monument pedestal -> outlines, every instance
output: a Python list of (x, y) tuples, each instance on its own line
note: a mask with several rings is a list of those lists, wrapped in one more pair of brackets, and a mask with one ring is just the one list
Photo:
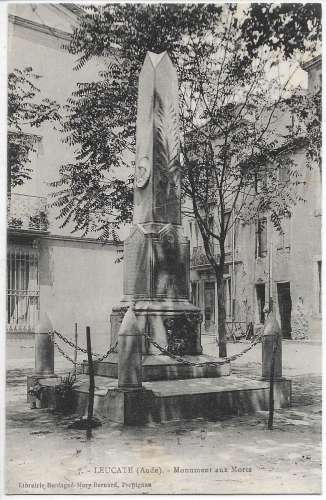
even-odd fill
[[(228, 377), (206, 378), (187, 380), (160, 381), (144, 382), (142, 390), (130, 391), (119, 390), (117, 379), (112, 379), (105, 377), (95, 377), (95, 388), (94, 410), (96, 415), (124, 425), (143, 425), (174, 420), (185, 420), (199, 418), (218, 420), (226, 416), (247, 414), (259, 411), (268, 411), (269, 405), (269, 383), (263, 380), (254, 380), (232, 375)], [(289, 407), (291, 403), (291, 380), (282, 379), (276, 382), (274, 388), (274, 407), (277, 409)], [(83, 414), (87, 414), (88, 394), (88, 376), (80, 377), (74, 388), (75, 411)]]
[[(215, 378), (230, 375), (231, 370), (230, 363), (226, 363), (221, 365), (210, 365), (211, 362), (219, 361), (219, 358), (208, 355), (184, 356), (187, 361), (191, 361), (197, 363), (203, 363), (204, 365), (199, 367), (193, 366), (178, 362), (165, 355), (159, 354), (152, 355), (143, 355), (142, 362), (142, 382), (154, 381), (182, 380), (200, 378)], [(93, 361), (95, 375), (98, 376), (113, 378), (118, 378), (118, 354), (111, 354), (105, 361), (99, 362)], [(88, 365), (86, 361), (82, 364), (82, 373), (88, 374)]]
[[(138, 321), (138, 325), (140, 330), (147, 333), (153, 340), (173, 354), (180, 355), (198, 355), (202, 354), (201, 338), (201, 326), (202, 316), (200, 310), (189, 302), (183, 299), (177, 300), (153, 300), (148, 299), (137, 301), (134, 306), (134, 311)], [(111, 346), (115, 343), (118, 338), (118, 334), (122, 321), (124, 315), (131, 303), (126, 302), (122, 302), (120, 306), (113, 308), (111, 316)], [(154, 354), (160, 354), (158, 350), (144, 338), (143, 343), (143, 354), (147, 355)]]
[[(184, 237), (181, 226), (171, 224), (155, 223), (136, 223), (133, 227), (124, 245), (124, 296), (120, 304), (112, 310), (110, 319), (111, 325), (111, 346), (116, 342), (122, 320), (129, 306), (133, 304), (134, 309), (140, 330), (149, 334), (151, 338), (163, 347), (167, 347), (170, 353), (182, 355), (187, 354), (194, 355), (201, 354), (202, 350), (200, 337), (202, 316), (199, 308), (189, 302), (189, 280), (190, 266), (189, 243), (188, 239)], [(144, 342), (143, 352), (147, 354), (153, 353), (153, 348)]]

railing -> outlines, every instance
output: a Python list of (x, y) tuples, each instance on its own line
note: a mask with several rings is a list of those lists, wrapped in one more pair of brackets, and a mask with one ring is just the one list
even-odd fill
[[(193, 247), (190, 262), (192, 268), (203, 266), (210, 266), (205, 250), (202, 246), (196, 246), (198, 247)], [(226, 247), (225, 251), (226, 253), (225, 257), (225, 261), (224, 274), (229, 274), (229, 266), (232, 261), (232, 255), (230, 249)], [(215, 259), (217, 263), (219, 263), (220, 253), (219, 245), (215, 244), (213, 247), (213, 254)]]
[[(193, 250), (191, 258), (191, 267), (204, 266), (209, 266), (210, 264), (206, 255), (206, 253), (203, 247), (201, 246), (197, 246), (199, 247), (194, 247)], [(219, 251), (218, 245), (213, 245), (213, 251), (214, 255), (218, 262), (220, 252)]]
[(32, 196), (14, 193), (8, 200), (8, 227), (11, 229), (23, 229), (25, 230), (29, 229), (35, 231), (39, 231), (43, 232), (48, 230), (49, 223), (48, 221), (46, 199), (45, 197)]

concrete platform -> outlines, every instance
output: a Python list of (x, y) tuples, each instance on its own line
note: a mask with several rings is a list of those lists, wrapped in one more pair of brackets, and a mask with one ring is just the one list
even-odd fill
[[(255, 380), (231, 375), (227, 377), (215, 378), (199, 378), (187, 380), (159, 381), (144, 382), (142, 391), (124, 391), (118, 388), (116, 379), (112, 379), (105, 377), (96, 377), (95, 382), (96, 387), (95, 391), (94, 410), (96, 414), (112, 421), (127, 425), (144, 425), (150, 423), (199, 418), (215, 420), (228, 415), (237, 415), (264, 410), (268, 410), (269, 398), (269, 382), (261, 380)], [(291, 380), (283, 379), (274, 383), (274, 405), (275, 409), (291, 406)], [(75, 410), (81, 414), (86, 414), (88, 402), (88, 377), (84, 376), (74, 385), (75, 403)]]
[[(195, 367), (180, 363), (164, 355), (144, 355), (142, 363), (142, 378), (144, 382), (151, 381), (161, 381), (198, 378), (210, 378), (226, 376), (230, 374), (230, 363), (214, 366), (208, 365), (201, 367)], [(94, 361), (94, 373), (98, 376), (114, 378), (118, 378), (118, 354), (111, 354), (105, 361), (99, 362)], [(220, 358), (204, 354), (200, 355), (182, 356), (187, 360), (200, 363), (218, 362)], [(88, 374), (88, 363), (84, 361), (82, 367), (82, 373)]]

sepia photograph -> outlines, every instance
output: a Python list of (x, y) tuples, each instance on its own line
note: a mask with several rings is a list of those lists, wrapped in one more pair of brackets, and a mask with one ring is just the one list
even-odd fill
[(1, 13), (6, 30), (6, 62), (1, 63), (7, 104), (2, 178), (7, 209), (1, 216), (5, 227), (5, 332), (5, 491), (6, 495), (322, 494), (322, 59), (322, 3), (167, 2), (102, 2), (7, 2)]

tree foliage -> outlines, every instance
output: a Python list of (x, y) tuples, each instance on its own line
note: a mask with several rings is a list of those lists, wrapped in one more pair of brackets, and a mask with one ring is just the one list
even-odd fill
[[(280, 229), (283, 217), (290, 215), (292, 206), (301, 197), (299, 187), (302, 181), (292, 152), (306, 141), (304, 121), (297, 119), (300, 113), (303, 118), (307, 103), (299, 93), (290, 90), (290, 80), (281, 82), (272, 76), (276, 58), (270, 58), (269, 38), (265, 36), (265, 16), (256, 20), (256, 28), (262, 36), (258, 40), (244, 36), (255, 18), (255, 5), (245, 12), (236, 5), (196, 4), (110, 4), (90, 8), (75, 31), (68, 50), (78, 56), (77, 69), (94, 57), (102, 57), (106, 67), (93, 82), (79, 84), (68, 103), (66, 120), (63, 125), (66, 140), (75, 150), (75, 162), (61, 166), (60, 178), (52, 185), (57, 188), (56, 201), (64, 224), (72, 220), (76, 230), (98, 230), (104, 238), (114, 235), (117, 226), (131, 220), (132, 182), (135, 148), (135, 131), (138, 75), (147, 51), (160, 52), (167, 50), (177, 70), (179, 85), (183, 194), (190, 202), (189, 217), (193, 217), (198, 225), (207, 257), (216, 275), (218, 298), (218, 326), (221, 356), (225, 356), (225, 315), (223, 273), (226, 253), (225, 244), (227, 234), (238, 220), (251, 221), (262, 213), (268, 212), (275, 226)], [(276, 17), (270, 28), (276, 34), (283, 12), (268, 11)], [(284, 53), (287, 58), (294, 51), (289, 48)], [(127, 182), (123, 175), (127, 168), (129, 175)], [(284, 47), (291, 41), (283, 37)], [(303, 48), (299, 36), (297, 49)], [(283, 180), (279, 171), (287, 171)], [(303, 29), (302, 40), (307, 36)]]
[(36, 144), (39, 139), (33, 134), (24, 132), (24, 130), (32, 128), (39, 128), (45, 121), (58, 121), (60, 117), (59, 112), (59, 106), (55, 101), (45, 98), (39, 100), (40, 90), (34, 83), (42, 77), (34, 73), (31, 67), (27, 67), (23, 69), (14, 69), (8, 76), (8, 154), (8, 184), (12, 188), (29, 180), (32, 169), (30, 166), (31, 160), (31, 154), (36, 151)]
[(266, 213), (276, 229), (282, 232), (282, 219), (290, 217), (293, 206), (302, 198), (302, 187), (304, 183), (304, 173), (296, 161), (295, 152), (305, 146), (307, 137), (302, 111), (308, 108), (309, 98), (299, 90), (291, 90), (291, 74), (284, 82), (272, 76), (275, 59), (270, 57), (269, 50), (260, 50), (254, 59), (248, 55), (248, 47), (244, 44), (236, 7), (226, 7), (224, 23), (217, 28), (212, 38), (210, 33), (200, 39), (190, 41), (187, 56), (183, 65), (179, 62), (179, 72), (182, 76), (180, 113), (182, 126), (183, 180), (185, 193), (192, 202), (189, 217), (193, 216), (199, 228), (205, 253), (216, 275), (218, 306), (218, 327), (221, 357), (225, 355), (225, 313), (223, 276), (226, 257), (226, 238), (231, 229), (241, 222), (253, 222)]
[(322, 32), (321, 27), (321, 3), (286, 3), (284, 2), (279, 4), (275, 3), (252, 3), (249, 8), (248, 15), (242, 27), (243, 35), (246, 42), (248, 51), (250, 56), (255, 56), (259, 50), (263, 45), (267, 46), (274, 51), (280, 51), (285, 58), (288, 59), (299, 53), (304, 53), (309, 51), (312, 56), (320, 49)]
[[(80, 83), (67, 104), (67, 118), (63, 125), (65, 140), (75, 149), (75, 162), (61, 166), (60, 177), (53, 185), (57, 190), (55, 205), (59, 207), (63, 225), (72, 221), (76, 230), (82, 230), (86, 235), (89, 230), (97, 230), (103, 238), (116, 237), (116, 230), (122, 222), (130, 222), (132, 214), (132, 196), (138, 80), (138, 76), (147, 51), (160, 52), (167, 50), (176, 64), (179, 55), (188, 50), (184, 37), (200, 36), (204, 31), (212, 28), (219, 19), (221, 8), (213, 4), (205, 6), (196, 5), (140, 4), (116, 4), (90, 8), (75, 31), (68, 49), (72, 54), (79, 55), (76, 67), (81, 68), (90, 58), (101, 57), (105, 68), (99, 72), (97, 79), (89, 83)], [(127, 169), (129, 176), (126, 180), (124, 173)]]
[[(307, 39), (315, 42), (320, 36), (320, 4), (251, 4), (247, 12), (238, 12), (237, 5), (197, 4), (180, 5), (168, 4), (136, 4), (90, 6), (74, 32), (68, 48), (69, 52), (77, 56), (76, 69), (80, 69), (92, 59), (100, 57), (104, 67), (93, 82), (81, 83), (68, 101), (63, 129), (65, 140), (75, 150), (75, 161), (61, 166), (59, 179), (52, 184), (56, 189), (55, 202), (64, 225), (71, 221), (76, 229), (84, 232), (97, 231), (105, 238), (114, 237), (120, 224), (131, 220), (132, 208), (133, 163), (135, 147), (135, 130), (138, 75), (147, 50), (158, 53), (167, 50), (178, 70), (180, 85), (194, 85), (194, 80), (203, 78), (202, 69), (196, 66), (196, 58), (208, 61), (216, 47), (223, 31), (226, 42), (229, 36), (238, 36), (237, 47), (232, 47), (233, 67), (238, 66), (239, 83), (245, 81), (240, 72), (247, 76), (253, 57), (260, 57), (259, 50), (266, 45), (273, 49), (282, 49), (285, 57), (289, 57), (297, 50), (304, 50)], [(232, 24), (226, 29), (226, 10), (233, 11)], [(213, 80), (218, 76), (211, 74), (207, 76)], [(233, 89), (238, 81), (232, 80)], [(195, 49), (196, 57), (190, 55)], [(215, 43), (211, 42), (210, 38), (215, 37)], [(125, 177), (126, 170), (130, 176)]]

